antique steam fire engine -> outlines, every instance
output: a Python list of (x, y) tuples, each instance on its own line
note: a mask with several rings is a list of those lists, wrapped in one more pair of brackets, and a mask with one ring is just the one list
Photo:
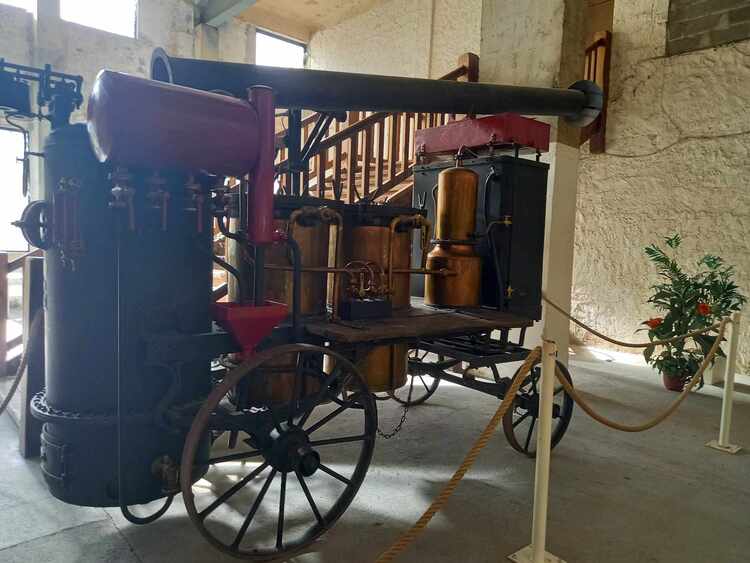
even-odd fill
[[(355, 203), (312, 197), (299, 189), (299, 169), (289, 164), (290, 192), (282, 195), (275, 185), (276, 111), (284, 107), (292, 130), (303, 108), (320, 112), (322, 121), (347, 110), (557, 115), (581, 126), (597, 115), (602, 95), (588, 82), (563, 90), (382, 77), (171, 58), (158, 49), (152, 60), (152, 80), (102, 70), (89, 98), (87, 124), (57, 123), (45, 145), (46, 199), (32, 204), (22, 225), (29, 240), (46, 251), (46, 389), (32, 400), (33, 414), (44, 422), (42, 469), (52, 494), (67, 503), (90, 506), (119, 506), (130, 521), (141, 524), (159, 518), (179, 492), (196, 527), (216, 548), (239, 557), (265, 560), (303, 549), (333, 525), (353, 500), (369, 467), (377, 429), (376, 398), (394, 398), (407, 406), (426, 401), (443, 378), (501, 398), (510, 379), (501, 377), (496, 364), (524, 358), (523, 331), (539, 317), (547, 167), (537, 156), (547, 149), (548, 126), (513, 114), (468, 120), (418, 132), (413, 207), (397, 207), (368, 200)], [(536, 410), (536, 375), (527, 380), (504, 427), (512, 445), (528, 455)], [(555, 408), (554, 444), (563, 437), (573, 402), (562, 392)], [(227, 300), (212, 293), (213, 264), (228, 270), (231, 282)], [(234, 250), (231, 260), (216, 257), (212, 243), (215, 223)], [(494, 381), (477, 379), (454, 371), (463, 364), (491, 369)], [(147, 517), (134, 507), (160, 499), (164, 504)], [(521, 329), (519, 342), (510, 342), (510, 330)], [(528, 435), (520, 434), (522, 420), (532, 423)], [(530, 146), (538, 158), (522, 158)]]

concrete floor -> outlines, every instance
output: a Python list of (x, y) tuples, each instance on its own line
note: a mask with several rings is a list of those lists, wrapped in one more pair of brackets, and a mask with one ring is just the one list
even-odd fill
[[(577, 409), (567, 434), (553, 455), (548, 550), (571, 563), (679, 562), (742, 563), (750, 560), (750, 449), (734, 457), (705, 448), (704, 443), (718, 435), (720, 388), (706, 388), (690, 397), (678, 414), (654, 430), (640, 434), (621, 434), (598, 425)], [(309, 552), (290, 561), (297, 563), (330, 562), (370, 562), (419, 516), (454, 469), (497, 406), (497, 401), (461, 387), (443, 385), (427, 405), (412, 410), (403, 432), (391, 440), (378, 440), (373, 462), (360, 493), (338, 524)], [(6, 413), (0, 419), (0, 559), (3, 563), (202, 562), (236, 561), (215, 552), (196, 534), (178, 500), (165, 518), (140, 528), (126, 523), (117, 511), (74, 507), (53, 500), (43, 484), (37, 461), (24, 461), (17, 453), (16, 430)], [(447, 506), (399, 561), (496, 563), (529, 542), (534, 464), (511, 449), (500, 432), (484, 451)], [(596, 360), (578, 355), (571, 365), (574, 381), (600, 409), (619, 420), (638, 421), (650, 416), (676, 396), (662, 389), (659, 380), (648, 368)], [(738, 394), (735, 410), (733, 440), (750, 448), (750, 394)], [(380, 405), (381, 426), (388, 429), (400, 418), (396, 405), (390, 403)]]

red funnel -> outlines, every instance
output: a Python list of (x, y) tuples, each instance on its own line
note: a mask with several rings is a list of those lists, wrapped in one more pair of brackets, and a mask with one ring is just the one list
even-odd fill
[(288, 307), (284, 304), (268, 301), (265, 305), (261, 306), (222, 302), (213, 303), (213, 312), (216, 322), (233, 336), (242, 349), (243, 357), (247, 358), (252, 354), (257, 344), (271, 332), (288, 314)]

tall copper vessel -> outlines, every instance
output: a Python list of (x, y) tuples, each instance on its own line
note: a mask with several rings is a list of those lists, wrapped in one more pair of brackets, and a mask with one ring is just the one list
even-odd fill
[[(325, 205), (330, 202), (309, 198), (290, 198), (278, 195), (275, 199), (274, 220), (274, 229), (287, 233), (299, 244), (303, 268), (325, 268), (329, 266), (329, 251), (336, 252), (336, 243), (329, 247), (329, 236), (336, 240), (336, 232), (331, 225), (342, 222), (340, 215)], [(285, 303), (291, 308), (293, 296), (293, 280), (291, 256), (285, 244), (269, 246), (266, 251), (266, 295), (269, 300)], [(267, 374), (261, 374), (252, 381), (249, 393), (253, 399), (263, 398), (274, 401), (287, 401), (291, 399), (294, 387), (296, 365), (293, 358), (280, 357), (267, 363), (275, 369)], [(326, 313), (327, 272), (308, 271), (301, 274), (300, 311), (301, 315), (321, 315)], [(301, 392), (309, 393), (316, 389), (305, 389)]]
[[(404, 344), (379, 346), (370, 351), (357, 365), (372, 392), (383, 392), (403, 386), (406, 381), (407, 355), (408, 349)], [(357, 260), (375, 262), (384, 272), (387, 268), (389, 248), (389, 222), (386, 218), (382, 220), (356, 222), (352, 224), (344, 247), (347, 261)], [(407, 232), (397, 232), (393, 238), (393, 260), (394, 268), (409, 268), (411, 255), (411, 233)], [(408, 307), (410, 302), (409, 285), (409, 274), (394, 274), (391, 298), (393, 309)]]
[(478, 175), (470, 169), (457, 167), (442, 171), (439, 175), (435, 195), (436, 203), (435, 246), (427, 256), (426, 267), (432, 270), (446, 269), (455, 272), (455, 276), (427, 276), (425, 280), (425, 303), (434, 306), (461, 307), (471, 307), (480, 305), (481, 259), (476, 253), (474, 247), (478, 185)]

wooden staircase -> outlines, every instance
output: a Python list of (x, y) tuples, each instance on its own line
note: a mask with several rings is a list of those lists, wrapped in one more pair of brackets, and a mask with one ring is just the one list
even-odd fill
[[(314, 112), (299, 120), (299, 127), (288, 127), (284, 119), (278, 120), (277, 144), (279, 148), (276, 163), (279, 174), (279, 192), (292, 195), (307, 195), (351, 203), (366, 200), (410, 205), (412, 181), (412, 167), (417, 161), (414, 139), (416, 131), (423, 128), (439, 126), (457, 118), (452, 114), (357, 112), (351, 111), (340, 121), (322, 121), (326, 117)], [(478, 57), (470, 52), (459, 57), (458, 67), (440, 79), (447, 80), (478, 81)], [(308, 140), (317, 135), (320, 140), (314, 147), (314, 153), (294, 164), (294, 158), (290, 158), (291, 146), (305, 147)], [(294, 143), (294, 134), (299, 135), (299, 144)], [(292, 179), (295, 174), (301, 177), (297, 180)]]

